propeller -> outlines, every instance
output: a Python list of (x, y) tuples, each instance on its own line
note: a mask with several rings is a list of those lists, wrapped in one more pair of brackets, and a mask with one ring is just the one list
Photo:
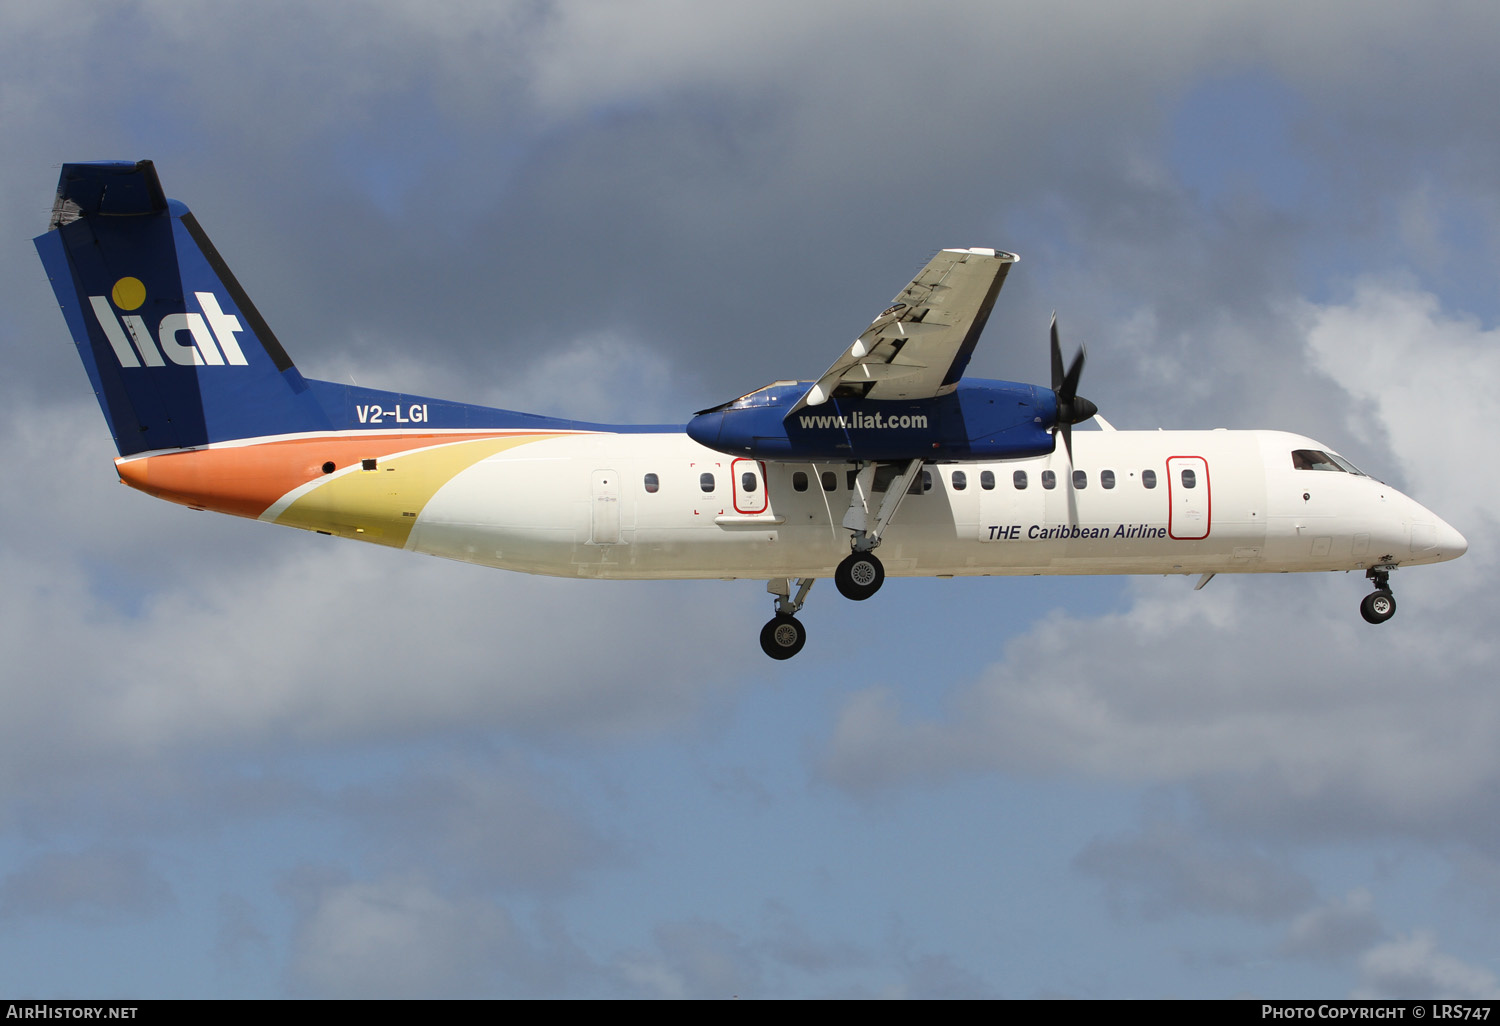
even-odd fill
[(1050, 331), (1052, 386), (1057, 399), (1057, 416), (1055, 430), (1061, 434), (1071, 464), (1071, 431), (1072, 425), (1086, 421), (1098, 412), (1097, 406), (1086, 398), (1077, 396), (1077, 387), (1086, 357), (1086, 347), (1081, 347), (1068, 368), (1064, 373), (1056, 315), (1054, 311)]
[(1078, 520), (1075, 489), (1072, 479), (1073, 471), (1071, 444), (1071, 429), (1073, 425), (1087, 420), (1097, 413), (1097, 405), (1077, 394), (1077, 387), (1086, 357), (1086, 347), (1081, 347), (1068, 368), (1064, 372), (1056, 315), (1054, 311), (1051, 323), (1050, 336), (1052, 387), (1056, 396), (1057, 416), (1054, 431), (1061, 435), (1067, 459), (1064, 486), (1067, 502), (1068, 524), (1077, 524)]

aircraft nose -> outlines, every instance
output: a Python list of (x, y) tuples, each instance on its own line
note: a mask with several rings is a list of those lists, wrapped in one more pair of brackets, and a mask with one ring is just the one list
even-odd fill
[(716, 446), (723, 426), (724, 412), (716, 409), (698, 413), (687, 425), (686, 432), (694, 441), (711, 448)]
[(1450, 525), (1439, 519), (1436, 526), (1436, 547), (1439, 560), (1449, 560), (1457, 558), (1465, 553), (1468, 547), (1467, 541), (1464, 536)]
[(1410, 551), (1423, 562), (1439, 562), (1457, 558), (1467, 551), (1467, 541), (1462, 534), (1440, 518), (1434, 516), (1430, 522), (1413, 521), (1410, 531)]

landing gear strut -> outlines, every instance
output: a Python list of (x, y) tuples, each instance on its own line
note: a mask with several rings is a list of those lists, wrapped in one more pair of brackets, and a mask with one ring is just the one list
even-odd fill
[(862, 601), (874, 595), (880, 588), (885, 578), (884, 566), (872, 551), (880, 544), (884, 532), (922, 468), (922, 460), (910, 460), (900, 464), (880, 464), (876, 462), (864, 462), (859, 465), (849, 506), (841, 525), (851, 532), (851, 554), (838, 565), (835, 572), (835, 584), (840, 593), (851, 600)]
[(782, 660), (788, 659), (800, 652), (806, 642), (806, 630), (794, 614), (804, 605), (807, 594), (814, 582), (813, 578), (800, 578), (795, 598), (791, 598), (790, 579), (782, 578), (768, 581), (767, 591), (776, 596), (775, 605), (776, 615), (763, 626), (760, 636), (762, 650), (773, 659)]
[(1380, 624), (1390, 619), (1396, 613), (1396, 602), (1389, 586), (1389, 573), (1392, 568), (1388, 566), (1375, 566), (1366, 571), (1366, 575), (1375, 585), (1376, 590), (1363, 599), (1360, 607), (1363, 618), (1371, 624)]

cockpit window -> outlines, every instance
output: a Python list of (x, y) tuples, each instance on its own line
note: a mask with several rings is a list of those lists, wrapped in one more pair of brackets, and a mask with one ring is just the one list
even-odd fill
[(1349, 473), (1359, 476), (1366, 476), (1349, 462), (1338, 455), (1318, 450), (1303, 449), (1292, 451), (1292, 462), (1294, 469), (1305, 470)]
[(795, 380), (778, 380), (768, 385), (741, 396), (725, 405), (734, 406), (752, 406), (769, 404), (773, 397), (769, 395), (761, 395), (783, 387), (798, 384)]
[(1369, 476), (1360, 470), (1350, 462), (1336, 453), (1328, 453), (1329, 458), (1334, 461), (1348, 473), (1358, 476)]

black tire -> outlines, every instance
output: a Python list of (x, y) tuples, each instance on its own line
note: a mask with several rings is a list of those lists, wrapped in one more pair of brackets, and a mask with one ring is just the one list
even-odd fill
[(1384, 589), (1373, 591), (1361, 601), (1361, 614), (1366, 621), (1372, 624), (1380, 624), (1390, 619), (1396, 613), (1396, 603), (1391, 591)]
[(842, 595), (851, 600), (862, 601), (871, 597), (880, 589), (886, 575), (881, 561), (872, 553), (853, 552), (836, 567), (834, 580), (837, 588)]
[(806, 642), (806, 630), (797, 618), (789, 615), (779, 614), (765, 624), (760, 635), (760, 643), (764, 652), (773, 659), (782, 660), (788, 659), (800, 652)]

